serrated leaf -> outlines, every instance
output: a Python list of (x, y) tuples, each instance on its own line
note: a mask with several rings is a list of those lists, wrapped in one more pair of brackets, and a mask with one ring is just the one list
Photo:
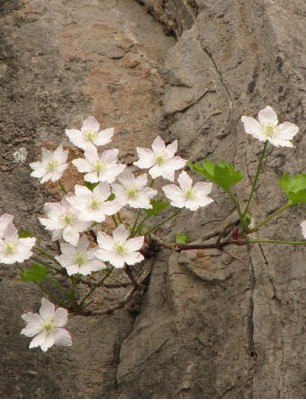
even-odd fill
[(19, 230), (18, 233), (18, 237), (21, 238), (27, 238), (32, 237), (32, 235), (30, 231), (28, 230)]
[(178, 232), (175, 236), (176, 243), (179, 244), (186, 244), (190, 243), (190, 238), (188, 234), (183, 232), (179, 233)]
[(152, 206), (152, 208), (150, 209), (146, 209), (144, 210), (147, 215), (150, 216), (156, 215), (160, 213), (170, 205), (170, 203), (169, 202), (162, 199), (152, 199), (150, 203)]
[(225, 190), (229, 190), (229, 188), (237, 183), (242, 180), (243, 176), (239, 170), (235, 170), (234, 166), (225, 162), (226, 161), (222, 161), (218, 164), (215, 164), (207, 160), (203, 160), (202, 163), (194, 162), (195, 163), (189, 162), (188, 164), (189, 168), (195, 172), (203, 176), (213, 183), (221, 187)]
[(31, 264), (30, 267), (29, 267), (25, 269), (20, 272), (20, 276), (21, 280), (25, 282), (29, 282), (32, 281), (32, 282), (44, 280), (47, 275), (48, 272), (46, 267), (43, 266), (39, 264)]
[(282, 177), (279, 182), (280, 187), (287, 196), (292, 205), (301, 204), (306, 203), (306, 174), (297, 174), (291, 178), (289, 174), (285, 173)]
[(93, 191), (95, 188), (99, 183), (100, 182), (93, 183), (85, 181), (84, 182), (84, 186), (88, 188), (89, 190)]

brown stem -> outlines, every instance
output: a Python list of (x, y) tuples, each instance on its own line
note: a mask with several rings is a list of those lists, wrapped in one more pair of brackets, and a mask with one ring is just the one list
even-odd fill
[(166, 248), (170, 249), (177, 252), (180, 252), (184, 250), (205, 249), (217, 249), (221, 250), (225, 247), (231, 245), (235, 245), (240, 246), (245, 245), (249, 242), (242, 240), (236, 240), (228, 239), (222, 242), (218, 238), (216, 242), (212, 243), (204, 243), (184, 244), (170, 243), (164, 242), (155, 235), (153, 236), (151, 235), (152, 239), (157, 241), (160, 246)]
[(95, 310), (89, 311), (85, 314), (88, 315), (92, 316), (97, 315), (102, 315), (111, 313), (114, 311), (124, 307), (129, 301), (132, 297), (137, 288), (134, 286), (122, 300), (116, 304), (112, 306), (110, 306), (101, 310)]
[(139, 283), (138, 283), (133, 274), (129, 265), (126, 264), (124, 267), (124, 270), (127, 275), (133, 284), (135, 288), (140, 289), (144, 288), (142, 287), (144, 286)]

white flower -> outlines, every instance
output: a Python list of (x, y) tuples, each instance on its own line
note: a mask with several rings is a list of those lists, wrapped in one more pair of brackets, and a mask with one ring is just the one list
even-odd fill
[(120, 210), (122, 206), (119, 202), (115, 200), (111, 201), (107, 201), (107, 200), (111, 194), (110, 187), (107, 183), (103, 182), (97, 185), (91, 192), (87, 187), (79, 185), (75, 185), (75, 196), (67, 198), (68, 202), (79, 212), (78, 218), (83, 221), (91, 221), (100, 223), (105, 220), (106, 216), (115, 214)]
[(117, 183), (112, 184), (113, 191), (115, 195), (116, 199), (124, 205), (128, 205), (134, 208), (153, 208), (149, 201), (157, 194), (157, 190), (147, 187), (147, 175), (143, 174), (137, 177), (136, 177), (129, 171), (125, 171), (117, 177), (119, 184)]
[(134, 163), (137, 167), (147, 169), (148, 167), (150, 175), (154, 178), (161, 176), (171, 181), (174, 181), (174, 172), (184, 167), (187, 162), (178, 156), (174, 156), (177, 150), (177, 140), (166, 146), (163, 140), (158, 136), (154, 141), (152, 145), (152, 150), (137, 147), (137, 152), (139, 157), (138, 161)]
[(32, 177), (41, 178), (40, 183), (46, 182), (50, 180), (54, 182), (58, 180), (62, 177), (63, 172), (64, 172), (68, 165), (66, 162), (68, 155), (68, 151), (63, 149), (62, 144), (54, 151), (50, 151), (46, 149), (42, 148), (42, 161), (34, 162), (29, 164), (33, 171), (31, 174)]
[(305, 239), (306, 239), (306, 220), (305, 220), (301, 222), (300, 225), (302, 229), (302, 234)]
[(105, 182), (111, 183), (115, 181), (117, 175), (119, 175), (125, 168), (125, 164), (118, 164), (117, 162), (119, 151), (118, 149), (106, 150), (100, 155), (95, 147), (87, 147), (85, 151), (85, 159), (81, 159), (81, 158), (73, 160), (72, 162), (81, 173), (87, 173), (84, 178), (86, 182), (87, 181), (93, 183), (106, 181)]
[(245, 131), (260, 141), (268, 141), (273, 145), (277, 147), (294, 147), (291, 141), (300, 129), (294, 124), (289, 122), (285, 122), (279, 125), (278, 124), (278, 119), (277, 115), (273, 109), (269, 106), (268, 106), (262, 110), (258, 114), (258, 120), (251, 117), (246, 116), (242, 116), (241, 119), (244, 125)]
[(95, 253), (96, 249), (89, 249), (88, 251), (89, 242), (86, 236), (82, 236), (79, 241), (77, 247), (65, 243), (61, 243), (60, 246), (62, 255), (55, 257), (58, 262), (67, 270), (68, 275), (79, 274), (85, 275), (89, 274), (94, 271), (98, 271), (106, 268), (106, 265), (95, 257)]
[(48, 218), (39, 218), (40, 223), (52, 232), (52, 240), (57, 240), (63, 237), (64, 240), (72, 245), (77, 245), (79, 238), (79, 233), (85, 231), (90, 227), (91, 223), (80, 220), (78, 216), (78, 212), (72, 207), (68, 201), (70, 197), (64, 197), (61, 202), (53, 203), (45, 203), (45, 209)]
[(28, 337), (34, 337), (30, 343), (29, 348), (41, 347), (41, 350), (45, 352), (53, 345), (68, 346), (72, 346), (72, 341), (70, 333), (66, 329), (62, 328), (66, 325), (68, 317), (68, 312), (63, 308), (54, 309), (56, 308), (51, 302), (44, 298), (42, 298), (39, 313), (32, 313), (30, 312), (21, 316), (26, 323), (26, 327), (20, 333)]
[(185, 207), (190, 210), (193, 211), (197, 210), (200, 207), (204, 207), (214, 201), (208, 195), (212, 189), (212, 184), (210, 183), (200, 182), (192, 185), (193, 181), (185, 171), (182, 171), (178, 178), (179, 187), (173, 184), (167, 185), (163, 187), (163, 190), (168, 199), (171, 201), (171, 205), (175, 207), (181, 208)]
[(3, 238), (5, 229), (6, 229), (9, 223), (12, 223), (14, 216), (4, 213), (0, 218), (0, 239)]
[(104, 261), (108, 261), (112, 265), (117, 268), (122, 268), (125, 263), (129, 265), (133, 265), (137, 263), (142, 261), (144, 258), (140, 252), (137, 251), (141, 249), (144, 242), (144, 236), (127, 239), (129, 238), (129, 232), (123, 225), (119, 225), (113, 232), (113, 236), (112, 237), (101, 232), (98, 232), (97, 240), (99, 248), (96, 252), (96, 257)]
[(65, 132), (71, 142), (76, 146), (84, 150), (89, 146), (101, 146), (106, 144), (110, 142), (114, 132), (114, 128), (109, 128), (105, 130), (100, 130), (100, 123), (92, 116), (88, 116), (85, 120), (82, 125), (81, 130), (71, 129), (66, 129)]
[(31, 257), (33, 253), (32, 248), (35, 244), (37, 238), (19, 238), (17, 228), (10, 221), (7, 225), (2, 234), (2, 238), (0, 240), (0, 263), (8, 264), (12, 264), (16, 262), (20, 263), (27, 259)]

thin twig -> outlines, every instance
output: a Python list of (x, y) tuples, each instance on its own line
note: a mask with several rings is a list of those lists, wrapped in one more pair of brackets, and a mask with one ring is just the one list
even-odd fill
[(91, 316), (108, 314), (114, 311), (124, 307), (129, 301), (132, 297), (134, 293), (137, 289), (134, 285), (133, 287), (121, 301), (116, 304), (112, 306), (107, 307), (101, 310), (93, 310), (87, 313)]
[(142, 287), (144, 286), (139, 283), (138, 283), (133, 274), (129, 265), (126, 264), (124, 267), (124, 270), (126, 274), (129, 278), (135, 287), (135, 288), (140, 289), (144, 288)]

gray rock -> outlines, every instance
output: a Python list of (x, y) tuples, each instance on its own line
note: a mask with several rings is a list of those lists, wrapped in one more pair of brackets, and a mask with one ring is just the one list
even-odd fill
[[(26, 165), (16, 168), (11, 156), (20, 146), (27, 149), (29, 162), (37, 158), (43, 145), (68, 143), (63, 134), (65, 127), (79, 127), (86, 115), (95, 114), (104, 127), (115, 126), (117, 133), (113, 143), (121, 149), (121, 159), (128, 163), (135, 160), (135, 146), (148, 147), (158, 133), (168, 141), (179, 139), (179, 154), (189, 160), (233, 161), (246, 177), (235, 189), (243, 203), (248, 198), (249, 182), (254, 176), (261, 148), (260, 143), (244, 133), (240, 120), (241, 115), (253, 115), (270, 103), (282, 120), (289, 120), (301, 126), (293, 150), (269, 147), (257, 193), (249, 209), (256, 222), (285, 202), (276, 182), (283, 172), (298, 173), (304, 169), (305, 89), (306, 6), (304, 1), (266, 0), (245, 1), (215, 0), (141, 0), (142, 7), (134, 1), (86, 1), (63, 2), (38, 0), (19, 2), (14, 0), (0, 3), (1, 40), (0, 77), (2, 88), (0, 107), (1, 172), (0, 211), (16, 214), (16, 223), (20, 228), (31, 227), (36, 236), (44, 237), (36, 217), (42, 210), (43, 201), (57, 197), (53, 187), (42, 190), (36, 181), (26, 178)], [(0, 392), (4, 397), (145, 398), (305, 398), (305, 290), (306, 276), (304, 247), (256, 245), (228, 249), (229, 255), (214, 250), (175, 254), (163, 250), (156, 256), (147, 292), (132, 305), (103, 317), (72, 317), (70, 323), (75, 345), (71, 348), (56, 348), (43, 355), (39, 350), (29, 351), (27, 339), (18, 335), (24, 325), (19, 315), (39, 306), (40, 293), (34, 289), (19, 282), (14, 267), (0, 266), (0, 311), (2, 326), (0, 341), (3, 351), (0, 366)], [(213, 188), (213, 205), (194, 214), (184, 213), (162, 231), (170, 242), (175, 234), (186, 229), (194, 242), (216, 227), (232, 213), (232, 205), (221, 190)], [(304, 218), (303, 207), (295, 207), (280, 216), (262, 231), (260, 237), (301, 239), (299, 224)], [(157, 22), (144, 11), (153, 15)]]

